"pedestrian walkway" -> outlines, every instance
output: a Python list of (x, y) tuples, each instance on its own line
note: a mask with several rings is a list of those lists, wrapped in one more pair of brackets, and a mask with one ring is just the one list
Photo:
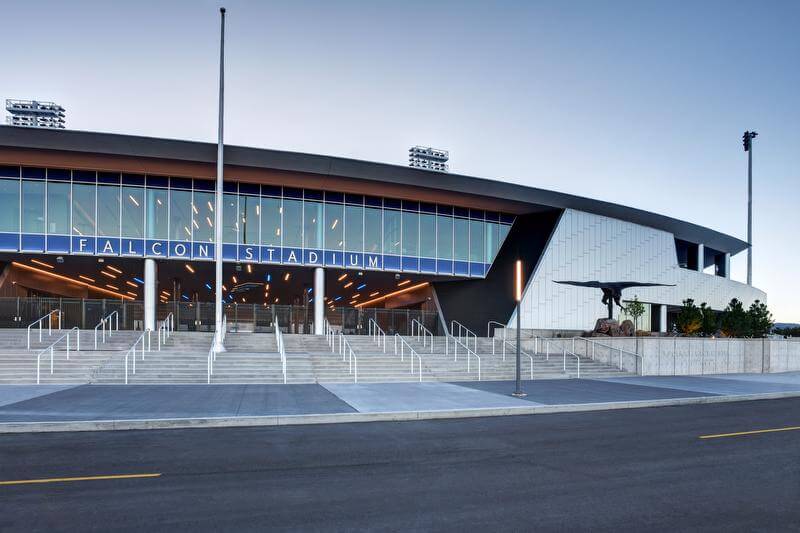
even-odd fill
[[(185, 420), (260, 417), (288, 417), (300, 415), (333, 415), (395, 413), (425, 413), (438, 414), (474, 411), (473, 416), (480, 416), (483, 409), (488, 414), (513, 414), (515, 410), (528, 410), (535, 406), (580, 406), (595, 405), (599, 408), (612, 408), (633, 403), (663, 405), (671, 400), (704, 399), (718, 397), (749, 399), (756, 395), (775, 394), (800, 395), (800, 372), (779, 374), (727, 375), (695, 377), (630, 377), (590, 379), (525, 381), (522, 386), (528, 395), (522, 399), (510, 396), (515, 387), (512, 381), (341, 384), (162, 385), (120, 386), (116, 385), (42, 386), (0, 385), (0, 432), (8, 424), (56, 422)], [(339, 416), (335, 421), (348, 421)]]

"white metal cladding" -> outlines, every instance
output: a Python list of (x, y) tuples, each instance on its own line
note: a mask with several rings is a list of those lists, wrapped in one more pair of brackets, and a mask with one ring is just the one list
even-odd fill
[[(597, 289), (557, 284), (553, 281), (637, 281), (645, 283), (675, 284), (675, 287), (631, 288), (622, 293), (625, 299), (637, 296), (643, 302), (679, 306), (685, 298), (693, 298), (697, 304), (705, 302), (717, 311), (723, 309), (734, 296), (748, 306), (756, 299), (766, 302), (766, 295), (763, 291), (729, 279), (678, 267), (674, 237), (671, 233), (608, 217), (566, 209), (540, 261), (527, 285), (521, 304), (523, 329), (589, 330), (598, 318), (606, 316), (607, 308), (601, 302), (601, 292)], [(509, 323), (513, 324), (516, 319), (513, 315)]]

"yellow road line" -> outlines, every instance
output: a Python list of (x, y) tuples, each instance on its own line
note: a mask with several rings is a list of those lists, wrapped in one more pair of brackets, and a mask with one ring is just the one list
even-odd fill
[(83, 481), (106, 480), (126, 479), (149, 478), (161, 477), (161, 473), (146, 473), (144, 474), (134, 474), (108, 475), (77, 477), (51, 478), (7, 481), (0, 481), (0, 485), (17, 485), (28, 484), (47, 483), (68, 482)]
[(698, 437), (701, 439), (708, 439), (730, 437), (742, 436), (759, 434), (776, 432), (780, 432), (800, 430), (800, 426), (795, 426), (791, 427), (788, 427), (756, 430), (739, 432), (721, 434), (705, 435)]

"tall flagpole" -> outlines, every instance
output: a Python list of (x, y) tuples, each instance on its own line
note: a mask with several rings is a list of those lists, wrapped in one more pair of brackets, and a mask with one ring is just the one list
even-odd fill
[(224, 159), (223, 148), (224, 96), (224, 42), (225, 20), (225, 7), (219, 9), (221, 15), (219, 77), (219, 99), (217, 172), (216, 185), (215, 234), (215, 323), (216, 341), (214, 349), (217, 353), (225, 350), (222, 340), (223, 309), (222, 296), (223, 257), (222, 248), (222, 235), (223, 185)]

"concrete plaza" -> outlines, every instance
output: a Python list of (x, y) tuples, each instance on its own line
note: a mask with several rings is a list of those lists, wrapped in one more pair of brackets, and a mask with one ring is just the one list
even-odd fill
[[(397, 415), (390, 419), (401, 420), (411, 412), (415, 419), (514, 414), (557, 411), (608, 409), (765, 398), (800, 395), (800, 372), (765, 375), (726, 375), (695, 377), (638, 377), (525, 381), (522, 387), (529, 395), (522, 399), (511, 397), (515, 383), (508, 381), (489, 381), (458, 383), (416, 382), (373, 384), (227, 385), (94, 385), (60, 386), (0, 385), (0, 431), (36, 431), (50, 423), (70, 423), (120, 421), (172, 421), (179, 427), (196, 424), (209, 425), (264, 425), (264, 416), (291, 419), (291, 424), (381, 420), (387, 419), (384, 415)], [(77, 426), (73, 429), (103, 429), (99, 425), (85, 428)], [(266, 425), (282, 423), (275, 419)]]

